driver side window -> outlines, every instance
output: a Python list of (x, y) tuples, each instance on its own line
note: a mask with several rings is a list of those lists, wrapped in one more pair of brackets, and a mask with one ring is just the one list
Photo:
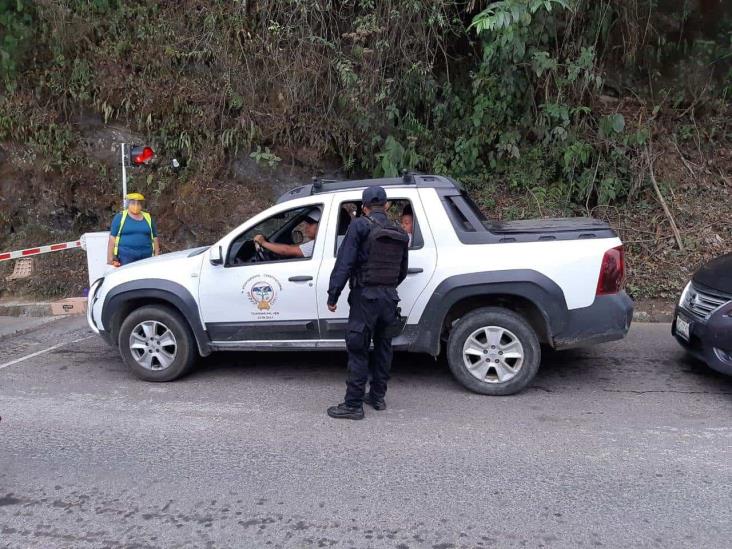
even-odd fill
[(258, 250), (254, 242), (254, 237), (260, 234), (264, 236), (268, 242), (291, 246), (297, 246), (306, 245), (312, 239), (306, 238), (304, 229), (305, 220), (315, 206), (322, 209), (322, 205), (310, 205), (279, 212), (248, 229), (235, 238), (230, 245), (226, 262), (226, 266), (237, 266), (266, 261), (280, 261), (309, 259), (309, 257), (302, 258), (280, 257), (270, 252)]

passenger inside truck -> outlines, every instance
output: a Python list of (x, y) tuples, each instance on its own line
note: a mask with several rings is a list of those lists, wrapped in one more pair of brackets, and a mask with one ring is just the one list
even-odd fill
[[(408, 199), (391, 199), (386, 204), (385, 210), (389, 220), (401, 225), (406, 230), (410, 237), (410, 249), (415, 249), (423, 247), (423, 239), (411, 203)], [(347, 231), (352, 219), (363, 215), (362, 209), (362, 205), (360, 201), (343, 202), (340, 207), (337, 231), (336, 245), (334, 255), (336, 255), (345, 237)]]

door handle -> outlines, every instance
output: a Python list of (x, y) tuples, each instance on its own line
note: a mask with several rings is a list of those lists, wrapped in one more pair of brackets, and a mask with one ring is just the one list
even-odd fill
[(313, 276), (293, 276), (288, 279), (289, 281), (294, 282), (304, 282), (313, 280)]
[(408, 268), (408, 270), (407, 274), (415, 274), (422, 273), (424, 269), (420, 268)]

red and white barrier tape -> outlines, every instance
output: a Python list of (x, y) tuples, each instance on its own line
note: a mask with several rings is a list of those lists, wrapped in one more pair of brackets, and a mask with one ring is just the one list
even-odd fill
[(82, 247), (81, 239), (76, 241), (68, 242), (36, 247), (22, 250), (0, 253), (0, 261), (9, 260), (47, 253)]

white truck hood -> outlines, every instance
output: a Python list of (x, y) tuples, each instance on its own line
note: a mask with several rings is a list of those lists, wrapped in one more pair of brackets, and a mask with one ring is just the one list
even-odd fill
[(180, 279), (181, 275), (189, 277), (193, 274), (197, 274), (200, 270), (201, 259), (206, 248), (204, 247), (163, 254), (159, 256), (141, 260), (112, 270), (106, 274), (104, 286), (108, 287), (133, 280), (155, 278), (173, 280)]

